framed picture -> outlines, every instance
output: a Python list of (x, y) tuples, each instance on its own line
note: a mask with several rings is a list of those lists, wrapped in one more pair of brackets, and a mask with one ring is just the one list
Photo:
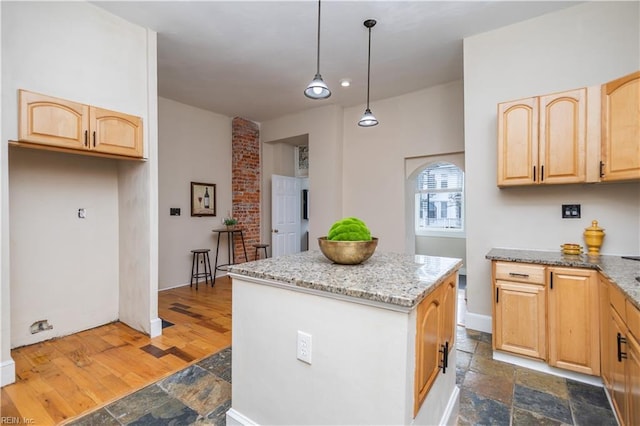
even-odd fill
[(294, 147), (295, 177), (308, 177), (309, 159), (309, 155), (308, 146), (304, 145)]
[(214, 184), (195, 182), (191, 182), (191, 216), (216, 216), (216, 185)]

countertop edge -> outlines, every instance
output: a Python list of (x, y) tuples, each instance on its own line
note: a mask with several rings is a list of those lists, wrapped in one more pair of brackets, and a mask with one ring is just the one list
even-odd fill
[[(621, 256), (613, 255), (588, 256), (588, 255), (565, 256), (558, 252), (549, 251), (500, 248), (493, 248), (485, 255), (486, 259), (494, 261), (503, 261), (575, 268), (592, 269), (597, 271), (618, 288), (636, 307), (640, 310), (640, 284), (634, 282), (634, 273), (640, 276), (640, 262), (632, 260), (624, 260)], [(625, 268), (629, 268), (628, 272)]]

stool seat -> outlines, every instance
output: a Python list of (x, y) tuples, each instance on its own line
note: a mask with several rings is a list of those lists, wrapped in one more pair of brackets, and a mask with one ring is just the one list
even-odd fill
[[(204, 277), (207, 285), (209, 284), (209, 280), (211, 280), (211, 284), (213, 287), (214, 282), (211, 269), (209, 255), (210, 249), (191, 249), (192, 257), (192, 263), (191, 280), (190, 287), (193, 286), (194, 280), (196, 285), (196, 290), (198, 290), (198, 279)], [(199, 265), (201, 259), (204, 267), (204, 272), (199, 272)]]
[(257, 244), (253, 244), (253, 246), (255, 249), (255, 260), (258, 260), (259, 258), (259, 251), (260, 249), (264, 251), (264, 258), (268, 258), (267, 249), (269, 246), (269, 244), (259, 243)]

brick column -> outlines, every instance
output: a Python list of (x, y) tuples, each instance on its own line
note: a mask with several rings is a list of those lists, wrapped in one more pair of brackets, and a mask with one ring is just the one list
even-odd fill
[[(260, 198), (261, 180), (259, 128), (257, 124), (242, 118), (235, 117), (232, 122), (232, 216), (238, 219), (238, 225), (244, 229), (244, 238), (249, 260), (253, 260), (255, 251), (251, 245), (260, 242)], [(236, 260), (244, 259), (244, 254), (239, 237), (235, 243), (234, 250)]]

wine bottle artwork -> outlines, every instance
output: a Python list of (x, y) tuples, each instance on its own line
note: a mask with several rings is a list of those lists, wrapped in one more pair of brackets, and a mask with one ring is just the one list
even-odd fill
[(205, 216), (216, 216), (216, 184), (211, 183), (191, 182), (191, 216), (196, 216), (200, 217)]
[(210, 197), (208, 192), (208, 188), (205, 188), (204, 201), (204, 207), (205, 209), (209, 209), (210, 205)]

